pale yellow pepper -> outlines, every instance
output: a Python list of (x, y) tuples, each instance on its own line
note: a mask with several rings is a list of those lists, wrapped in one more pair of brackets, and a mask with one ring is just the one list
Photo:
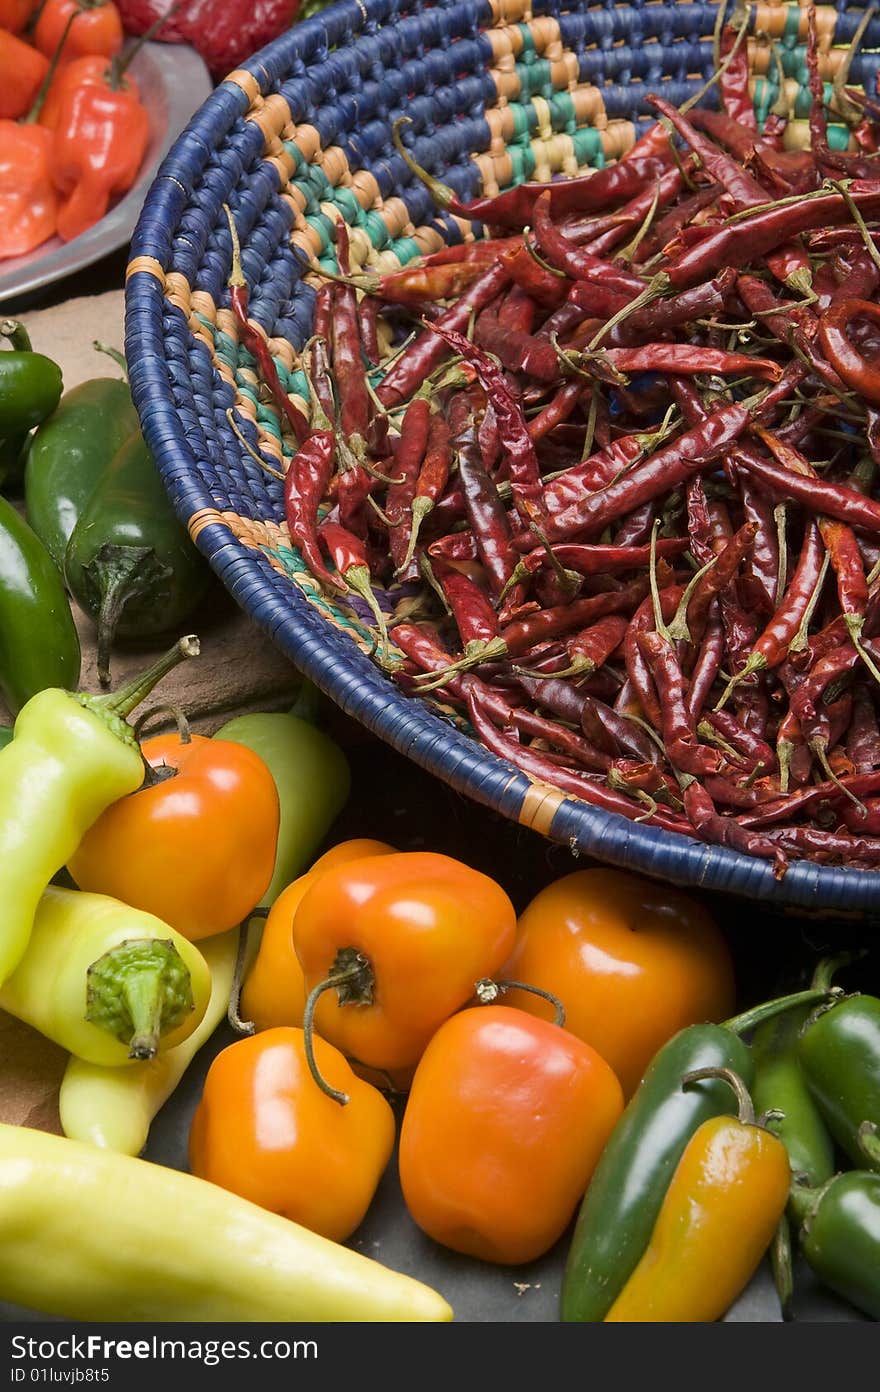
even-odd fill
[(178, 1085), (192, 1059), (225, 1018), (233, 980), (239, 933), (238, 929), (204, 939), (199, 947), (211, 973), (211, 995), (204, 1017), (189, 1037), (174, 1047), (160, 1052), (154, 1059), (120, 1067), (100, 1066), (71, 1055), (62, 1081), (59, 1098), (60, 1119), (65, 1136), (134, 1157), (139, 1154), (147, 1143), (150, 1125), (161, 1107)]
[(101, 1321), (387, 1322), (450, 1321), (453, 1311), (437, 1291), (191, 1175), (27, 1128), (0, 1126), (0, 1299), (72, 1320)]

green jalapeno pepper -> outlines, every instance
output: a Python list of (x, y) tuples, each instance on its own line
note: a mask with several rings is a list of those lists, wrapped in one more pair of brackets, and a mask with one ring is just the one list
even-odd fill
[(13, 349), (0, 352), (0, 437), (6, 439), (23, 436), (52, 413), (60, 400), (63, 386), (61, 369), (48, 357), (32, 351), (29, 337), (23, 326), (15, 320), (0, 320), (0, 336), (12, 341)]
[(210, 971), (198, 948), (158, 918), (107, 896), (49, 885), (39, 900), (26, 952), (0, 989), (0, 1006), (87, 1063), (122, 1066), (129, 1059), (152, 1060), (161, 1047), (171, 1049), (185, 1040), (204, 1017), (211, 991)]
[(819, 1280), (875, 1320), (880, 1319), (880, 1175), (862, 1170), (854, 1170), (837, 1175), (818, 1190), (794, 1185), (789, 1203), (800, 1223), (800, 1250)]
[(125, 441), (97, 482), (71, 534), (64, 558), (64, 578), (75, 599), (96, 623), (98, 671), (102, 684), (109, 684), (109, 652), (116, 637), (152, 638), (175, 629), (204, 596), (211, 572), (175, 514), (151, 454), (139, 431)]
[(61, 570), (66, 549), (71, 534), (97, 484), (124, 442), (138, 430), (138, 421), (127, 382), (117, 378), (98, 378), (86, 381), (64, 394), (57, 409), (31, 436), (26, 453), (24, 489), (27, 520)]
[(28, 701), (17, 717), (14, 738), (0, 753), (0, 916), (0, 985), (9, 977), (25, 954), (39, 900), (53, 876), (67, 863), (88, 828), (112, 802), (136, 790), (143, 783), (143, 761), (138, 744), (125, 718), (180, 659), (198, 654), (196, 638), (184, 638), (145, 673), (115, 694), (100, 697), (54, 689), (42, 690)]
[(567, 1322), (602, 1322), (646, 1249), (670, 1181), (687, 1144), (700, 1125), (711, 1118), (732, 1113), (731, 1090), (717, 1078), (684, 1089), (683, 1075), (707, 1068), (728, 1068), (750, 1086), (754, 1068), (750, 1050), (739, 1036), (788, 1009), (817, 1002), (826, 993), (806, 991), (765, 1003), (722, 1025), (706, 1024), (691, 1026), (679, 1032), (657, 1053), (611, 1136), (581, 1204), (563, 1278), (560, 1317)]
[(4, 498), (0, 498), (0, 691), (11, 710), (15, 713), (36, 693), (46, 688), (74, 688), (79, 680), (81, 658), (79, 640), (65, 589), (57, 567), (40, 541), (14, 507)]
[[(811, 1013), (809, 1006), (792, 1010), (765, 1023), (756, 1030), (752, 1040), (755, 1075), (751, 1094), (758, 1113), (781, 1113), (772, 1123), (773, 1132), (782, 1140), (788, 1151), (793, 1175), (802, 1176), (804, 1182), (814, 1187), (823, 1185), (835, 1172), (834, 1146), (828, 1128), (808, 1086), (799, 1059), (800, 1034)], [(853, 959), (853, 953), (820, 961), (811, 980), (812, 989), (828, 991), (835, 971)]]
[(880, 1122), (880, 997), (853, 994), (810, 1016), (801, 1034), (798, 1056), (808, 1087), (834, 1138), (854, 1163), (860, 1167), (880, 1171), (880, 1142), (876, 1131)]

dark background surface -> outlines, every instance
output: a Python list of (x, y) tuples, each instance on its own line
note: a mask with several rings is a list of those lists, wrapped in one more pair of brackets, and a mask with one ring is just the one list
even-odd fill
[[(322, 722), (347, 752), (353, 775), (352, 795), (326, 843), (367, 836), (387, 841), (402, 850), (426, 849), (454, 856), (500, 881), (520, 912), (536, 892), (561, 875), (591, 863), (480, 806), (475, 805), (362, 730), (327, 703)], [(549, 1322), (557, 1320), (559, 1291), (570, 1232), (539, 1261), (523, 1268), (495, 1268), (444, 1250), (421, 1233), (406, 1213), (393, 1163), (384, 1177), (370, 1212), (349, 1244), (393, 1268), (410, 1273), (441, 1291), (452, 1304), (458, 1321)], [(725, 932), (734, 958), (740, 1009), (805, 982), (817, 957), (828, 951), (862, 946), (869, 955), (840, 976), (843, 986), (865, 990), (879, 989), (876, 925), (860, 917), (847, 920), (768, 913), (758, 902), (701, 896)], [(212, 1057), (235, 1038), (225, 1025), (198, 1055), (179, 1088), (156, 1118), (145, 1155), (157, 1163), (185, 1169), (189, 1122)], [(2, 305), (4, 315), (45, 308), (75, 296), (101, 293), (122, 285), (127, 253), (119, 252), (29, 301)], [(847, 1304), (819, 1288), (808, 1271), (797, 1266), (794, 1313), (797, 1321), (838, 1322), (863, 1318)], [(777, 1322), (781, 1316), (766, 1263), (726, 1317), (728, 1322)], [(0, 1303), (0, 1322), (46, 1320), (46, 1316)]]

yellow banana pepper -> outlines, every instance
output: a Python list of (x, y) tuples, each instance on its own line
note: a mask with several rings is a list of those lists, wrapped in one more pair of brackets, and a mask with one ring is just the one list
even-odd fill
[(196, 637), (186, 637), (139, 678), (112, 695), (97, 696), (51, 688), (37, 693), (23, 706), (15, 722), (14, 738), (0, 753), (0, 984), (13, 972), (26, 949), (39, 897), (54, 875), (67, 863), (85, 832), (111, 803), (141, 787), (144, 771), (138, 744), (125, 718), (167, 672), (183, 658), (199, 654)]
[(452, 1319), (452, 1309), (436, 1291), (194, 1176), (27, 1128), (0, 1125), (0, 1299), (76, 1321), (225, 1321), (440, 1322)]
[(234, 972), (239, 932), (235, 930), (203, 940), (199, 947), (211, 973), (211, 995), (204, 1017), (187, 1039), (172, 1048), (161, 1051), (153, 1060), (134, 1063), (127, 1067), (110, 1067), (89, 1063), (75, 1056), (70, 1057), (60, 1088), (59, 1105), (61, 1124), (66, 1136), (106, 1149), (136, 1157), (146, 1145), (152, 1120), (179, 1083), (190, 1062), (226, 1016)]
[(0, 989), (0, 1006), (80, 1058), (96, 1064), (118, 1066), (132, 1059), (150, 1059), (161, 1049), (171, 1049), (189, 1036), (204, 1017), (211, 991), (210, 971), (199, 949), (156, 917), (108, 897), (49, 885), (39, 901), (27, 950), (16, 969)]
[(724, 1077), (737, 1093), (740, 1117), (716, 1116), (704, 1122), (692, 1136), (674, 1172), (646, 1250), (605, 1317), (605, 1322), (713, 1322), (723, 1315), (748, 1283), (772, 1240), (787, 1204), (791, 1175), (787, 1150), (779, 1139), (757, 1124), (746, 1086), (730, 1069), (701, 1069), (685, 1076), (685, 1084), (709, 1077)]

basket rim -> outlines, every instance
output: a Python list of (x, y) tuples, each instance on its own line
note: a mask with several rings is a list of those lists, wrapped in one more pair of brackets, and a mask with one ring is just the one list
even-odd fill
[[(527, 826), (521, 807), (535, 784), (521, 771), (462, 733), (423, 703), (402, 693), (360, 650), (323, 621), (292, 582), (287, 610), (279, 616), (276, 596), (252, 550), (239, 541), (217, 513), (216, 504), (199, 477), (196, 457), (179, 427), (166, 364), (163, 326), (164, 288), (157, 270), (167, 268), (163, 256), (189, 193), (181, 184), (175, 162), (179, 151), (194, 136), (203, 141), (207, 167), (212, 157), (212, 134), (248, 110), (248, 97), (243, 87), (227, 77), (204, 102), (170, 150), (146, 196), (133, 236), (125, 293), (125, 342), (132, 394), (144, 434), (179, 517), (186, 526), (199, 507), (218, 518), (197, 530), (196, 543), (225, 587), (301, 672), (346, 712), (408, 758), (470, 798)], [(561, 794), (550, 825), (541, 828), (548, 838), (606, 863), (680, 885), (759, 901), (780, 909), (801, 909), (817, 913), (880, 913), (880, 873), (793, 860), (782, 880), (775, 878), (771, 862), (638, 823)], [(263, 87), (279, 78), (292, 60), (306, 58), (317, 40), (330, 43), (394, 7), (385, 0), (341, 0), (318, 15), (294, 26), (240, 66)], [(272, 615), (253, 612), (259, 595), (271, 601)], [(341, 675), (338, 642), (345, 642), (345, 671)], [(313, 632), (316, 622), (326, 627), (326, 637)], [(472, 0), (476, 9), (487, 10), (486, 0)]]

